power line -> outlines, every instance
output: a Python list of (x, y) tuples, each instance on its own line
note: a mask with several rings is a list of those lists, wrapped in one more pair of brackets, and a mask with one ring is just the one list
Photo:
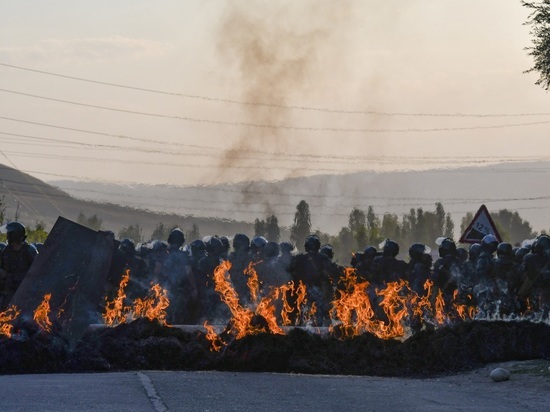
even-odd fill
[[(255, 150), (243, 150), (243, 152), (261, 155), (260, 160), (281, 161), (307, 161), (319, 163), (339, 164), (353, 162), (374, 162), (379, 164), (392, 163), (396, 161), (405, 162), (409, 164), (424, 164), (431, 163), (438, 164), (451, 161), (455, 164), (490, 163), (496, 162), (503, 163), (510, 163), (549, 160), (550, 156), (499, 156), (470, 157), (463, 156), (351, 156), (296, 154)], [(154, 148), (132, 147), (72, 141), (64, 139), (55, 139), (0, 131), (0, 135), (19, 137), (25, 139), (51, 143), (63, 143), (75, 146), (82, 146), (100, 149), (111, 149), (156, 154), (211, 157), (219, 158), (219, 155), (204, 153), (175, 152), (171, 150), (165, 150)], [(224, 159), (241, 159), (258, 160), (257, 157), (244, 156), (240, 153), (236, 154), (224, 153)], [(222, 152), (222, 149), (209, 146), (189, 145), (189, 148)], [(168, 142), (153, 141), (157, 144), (170, 145), (173, 143)], [(22, 142), (17, 142), (7, 141), (12, 144), (25, 144)], [(69, 147), (51, 145), (48, 147)], [(178, 142), (177, 145), (187, 146)]]
[[(342, 157), (298, 155), (289, 155), (281, 153), (250, 151), (258, 156), (253, 156), (234, 153), (226, 153), (222, 159), (247, 160), (267, 160), (271, 162), (312, 162), (316, 164), (357, 164), (363, 166), (367, 160), (370, 164), (392, 164), (398, 160), (401, 165), (405, 164), (418, 165), (435, 164), (439, 165), (450, 161), (455, 165), (461, 164), (476, 165), (483, 163), (515, 163), (529, 161), (536, 161), (549, 160), (550, 156), (501, 157), (484, 157), (430, 156), (416, 157), (394, 156), (381, 157), (367, 156), (362, 157), (356, 156)], [(80, 142), (63, 139), (54, 139), (0, 131), (0, 135), (19, 137), (19, 141), (13, 141), (0, 137), (0, 139), (11, 145), (21, 145), (28, 147), (25, 141), (42, 142), (33, 144), (33, 148), (40, 147), (59, 147), (64, 148), (87, 147), (99, 150), (116, 150), (120, 151), (153, 154), (161, 154), (173, 156), (196, 157), (208, 157), (220, 160), (220, 153), (183, 152), (142, 147), (132, 147), (104, 144)]]
[(280, 109), (293, 109), (298, 110), (342, 114), (368, 115), (387, 116), (429, 117), (473, 117), (477, 118), (490, 117), (517, 117), (540, 116), (548, 116), (550, 113), (530, 113), (508, 114), (479, 114), (457, 113), (445, 114), (447, 113), (415, 113), (393, 112), (368, 111), (364, 110), (352, 110), (294, 105), (289, 105), (277, 104), (266, 102), (255, 102), (215, 97), (164, 91), (153, 89), (126, 85), (95, 80), (40, 70), (2, 63), (0, 61), (0, 66), (57, 77), (85, 82), (120, 88), (164, 95), (174, 96), (207, 101), (226, 103), (249, 106), (262, 106)]
[[(332, 196), (337, 198), (358, 200), (380, 200), (404, 202), (408, 201), (418, 203), (408, 203), (390, 204), (386, 203), (378, 204), (369, 203), (369, 206), (378, 207), (417, 207), (436, 204), (434, 202), (440, 202), (445, 205), (454, 205), (505, 202), (550, 200), (550, 196), (523, 197), (509, 198), (476, 198), (465, 200), (461, 198), (451, 198), (443, 199), (439, 198), (368, 196), (361, 197), (357, 196)], [(61, 189), (64, 194), (49, 194), (49, 196), (62, 197), (66, 197), (71, 195), (66, 191), (73, 192), (96, 193), (116, 197), (122, 197), (128, 199), (148, 199), (151, 197), (146, 195), (114, 193), (86, 188), (72, 188), (70, 189)], [(175, 197), (160, 196), (156, 195), (154, 198), (160, 201), (169, 200), (167, 201), (175, 200), (181, 202), (198, 202), (211, 204), (214, 200), (208, 199), (190, 198), (186, 196), (182, 198), (181, 196)], [(41, 184), (24, 182), (7, 179), (1, 179), (1, 181), (21, 185), (29, 185), (36, 187), (53, 188), (54, 186), (42, 183)], [(310, 206), (324, 208), (354, 208), (354, 204), (335, 204), (331, 205), (323, 204), (310, 204)], [(261, 200), (257, 201), (235, 201), (230, 203), (242, 205), (253, 205), (264, 206)], [(269, 202), (269, 206), (278, 207), (293, 207), (297, 204), (289, 203), (279, 203)], [(246, 195), (251, 194), (273, 194), (268, 192), (234, 192)], [(308, 194), (294, 194), (293, 196), (304, 198), (314, 197)], [(27, 191), (26, 193), (34, 194), (36, 193)]]
[(3, 92), (16, 94), (39, 99), (80, 106), (105, 110), (152, 117), (179, 120), (196, 123), (255, 128), (259, 129), (307, 131), (312, 132), (358, 133), (422, 133), (445, 132), (509, 128), (548, 124), (550, 124), (550, 121), (545, 121), (479, 126), (453, 127), (425, 128), (401, 128), (403, 129), (361, 128), (317, 127), (307, 126), (296, 126), (285, 124), (276, 124), (229, 121), (162, 114), (129, 110), (72, 101), (31, 94), (4, 89), (0, 89)]

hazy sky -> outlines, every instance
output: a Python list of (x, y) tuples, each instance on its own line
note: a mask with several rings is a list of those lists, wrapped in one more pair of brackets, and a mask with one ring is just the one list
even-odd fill
[(538, 75), (522, 73), (533, 65), (525, 49), (531, 42), (529, 28), (523, 25), (529, 13), (517, 0), (492, 0), (206, 1), (153, 1), (129, 0), (81, 2), (65, 0), (50, 1), (0, 0), (0, 163), (15, 166), (45, 180), (67, 178), (184, 185), (255, 179), (282, 179), (290, 176), (369, 169), (396, 170), (550, 158), (550, 95), (534, 83)]

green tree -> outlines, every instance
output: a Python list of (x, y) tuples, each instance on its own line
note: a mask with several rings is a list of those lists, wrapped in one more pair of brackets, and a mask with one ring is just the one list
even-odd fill
[(537, 234), (528, 221), (522, 219), (517, 211), (513, 212), (506, 209), (502, 209), (495, 213), (491, 213), (491, 216), (503, 240), (513, 243), (520, 243), (526, 239), (531, 239), (537, 236)]
[(367, 242), (372, 244), (377, 243), (380, 239), (380, 219), (376, 215), (372, 206), (369, 206), (367, 211), (366, 218), (367, 232), (368, 230), (367, 237)]
[(290, 237), (291, 239), (299, 250), (303, 251), (305, 240), (307, 236), (311, 233), (311, 216), (308, 203), (304, 199), (297, 205), (293, 224), (291, 228), (291, 232)]
[(381, 234), (382, 238), (388, 238), (399, 242), (401, 237), (401, 230), (399, 220), (397, 215), (389, 213), (384, 213), (382, 221), (381, 230)]
[(450, 212), (446, 214), (445, 222), (445, 226), (443, 234), (446, 237), (453, 239), (454, 237), (454, 222), (452, 218)]
[(256, 218), (254, 224), (254, 232), (255, 236), (265, 236), (266, 234), (266, 224), (265, 220), (263, 220)]
[(127, 238), (135, 242), (136, 244), (142, 242), (143, 239), (142, 234), (142, 230), (138, 224), (134, 225), (131, 225), (127, 227), (122, 228), (119, 232), (117, 237), (121, 240), (125, 238)]
[(277, 217), (274, 215), (272, 215), (266, 219), (266, 227), (265, 234), (268, 241), (270, 241), (279, 242), (280, 238), (280, 230)]
[(343, 227), (340, 231), (338, 235), (338, 240), (339, 252), (337, 256), (344, 262), (349, 261), (352, 253), (353, 253), (353, 248), (354, 240), (353, 235), (349, 227)]
[(165, 224), (161, 222), (159, 223), (158, 223), (151, 235), (151, 240), (163, 240), (167, 239), (169, 233), (169, 229), (164, 225)]
[(193, 223), (192, 228), (188, 233), (187, 231), (186, 237), (189, 243), (193, 241), (193, 240), (200, 239), (201, 237), (198, 225), (195, 223)]
[(533, 36), (532, 43), (532, 47), (525, 47), (529, 52), (528, 54), (534, 58), (534, 65), (529, 69), (525, 71), (526, 73), (537, 72), (540, 76), (535, 84), (542, 86), (546, 90), (550, 90), (550, 0), (544, 0), (540, 2), (522, 1), (522, 5), (530, 9), (531, 13), (528, 19), (524, 24), (530, 26), (531, 30), (530, 34)]
[(35, 224), (34, 228), (30, 227), (27, 228), (27, 237), (26, 241), (29, 243), (42, 243), (47, 239), (48, 233), (45, 229), (45, 222), (39, 221)]
[(467, 212), (465, 216), (462, 218), (460, 228), (461, 234), (463, 234), (466, 230), (469, 225), (472, 221), (474, 217), (474, 213), (472, 212)]
[(5, 218), (5, 212), (6, 208), (5, 203), (5, 196), (3, 195), (0, 199), (0, 224), (1, 226), (4, 222)]
[(355, 207), (349, 215), (348, 226), (355, 240), (355, 245), (354, 250), (356, 250), (364, 248), (367, 242), (367, 234), (366, 217), (365, 212)]
[(78, 223), (91, 229), (97, 231), (102, 229), (103, 224), (103, 220), (96, 215), (95, 214), (92, 216), (88, 217), (81, 211), (78, 216), (77, 219), (77, 223)]

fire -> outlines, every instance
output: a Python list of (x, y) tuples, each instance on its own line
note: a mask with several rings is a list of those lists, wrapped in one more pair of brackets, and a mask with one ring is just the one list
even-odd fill
[(0, 312), (0, 334), (9, 338), (12, 336), (13, 325), (7, 322), (11, 322), (19, 316), (20, 312), (15, 305), (9, 306), (9, 308), (2, 312)]
[(213, 326), (209, 325), (207, 321), (205, 321), (203, 325), (207, 332), (206, 334), (206, 338), (211, 344), (211, 351), (215, 351), (218, 352), (222, 349), (223, 345), (213, 327)]
[(233, 317), (233, 329), (234, 327), (238, 339), (246, 336), (250, 328), (250, 322), (254, 314), (250, 309), (244, 308), (239, 304), (239, 298), (230, 281), (229, 272), (232, 264), (228, 261), (223, 261), (214, 271), (215, 290), (220, 294), (220, 297), (224, 303), (226, 303)]
[(123, 276), (118, 289), (117, 295), (112, 301), (108, 301), (108, 297), (105, 297), (106, 303), (105, 308), (105, 312), (103, 316), (104, 323), (109, 326), (117, 324), (125, 323), (127, 314), (127, 309), (124, 305), (124, 301), (126, 297), (125, 289), (129, 281), (130, 276), (130, 272), (128, 269)]
[(130, 273), (128, 269), (123, 276), (119, 285), (116, 297), (110, 302), (106, 296), (105, 312), (102, 316), (105, 324), (111, 326), (124, 323), (129, 319), (135, 319), (145, 317), (151, 320), (156, 320), (164, 326), (168, 326), (166, 319), (167, 315), (166, 310), (169, 306), (170, 302), (167, 296), (167, 290), (161, 288), (160, 284), (151, 284), (151, 289), (148, 296), (143, 299), (138, 298), (133, 302), (133, 306), (127, 306), (124, 302), (126, 298), (125, 290), (130, 278)]
[(35, 309), (33, 317), (34, 321), (38, 324), (41, 329), (47, 332), (51, 332), (52, 323), (49, 318), (50, 306), (51, 293), (45, 294), (42, 303)]
[(214, 270), (214, 275), (215, 289), (220, 295), (221, 300), (227, 305), (232, 315), (230, 323), (237, 340), (247, 335), (266, 331), (260, 326), (252, 326), (252, 319), (257, 315), (261, 316), (267, 323), (270, 332), (280, 334), (284, 333), (276, 321), (274, 300), (281, 294), (281, 290), (273, 289), (268, 295), (261, 298), (258, 297), (259, 285), (257, 273), (251, 263), (245, 271), (249, 277), (248, 285), (251, 292), (251, 296), (253, 301), (252, 306), (256, 309), (244, 308), (239, 304), (239, 298), (230, 281), (229, 272), (232, 264), (228, 261), (224, 261)]
[(132, 313), (133, 313), (133, 318), (137, 318), (146, 317), (150, 320), (157, 320), (161, 325), (168, 326), (166, 319), (167, 315), (166, 310), (169, 306), (170, 302), (167, 296), (167, 290), (161, 288), (160, 284), (152, 284), (151, 290), (148, 297), (144, 299), (137, 298), (134, 302)]
[(252, 302), (256, 302), (258, 298), (259, 292), (259, 279), (257, 273), (254, 268), (254, 263), (250, 262), (248, 266), (243, 273), (249, 277), (247, 283), (248, 289), (249, 287)]

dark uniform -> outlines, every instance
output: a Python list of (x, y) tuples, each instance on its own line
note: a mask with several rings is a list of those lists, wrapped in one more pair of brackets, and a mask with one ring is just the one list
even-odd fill
[(26, 237), (26, 229), (20, 222), (11, 222), (6, 225), (8, 245), (0, 252), (0, 311), (7, 309), (8, 305), (32, 264), (37, 254), (36, 249), (25, 241)]

